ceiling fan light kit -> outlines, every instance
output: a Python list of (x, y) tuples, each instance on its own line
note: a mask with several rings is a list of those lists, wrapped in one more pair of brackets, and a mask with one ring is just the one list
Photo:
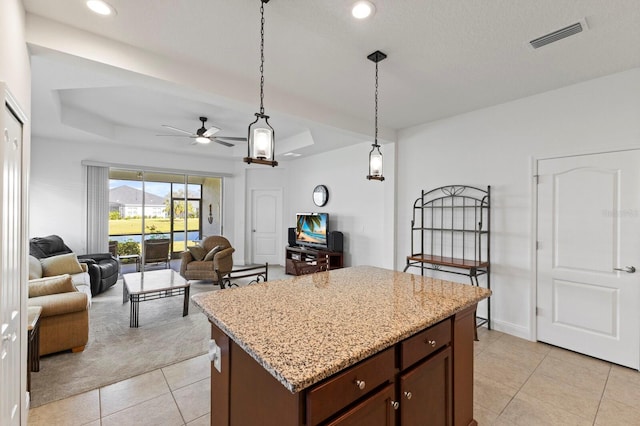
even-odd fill
[(201, 128), (197, 130), (196, 135), (197, 133), (197, 137), (195, 138), (195, 142), (198, 143), (202, 144), (206, 144), (210, 143), (210, 139), (204, 135), (208, 131), (205, 127), (205, 123), (208, 119), (205, 117), (201, 117), (199, 118), (202, 123), (202, 124)]
[(268, 121), (269, 117), (264, 112), (264, 28), (264, 5), (270, 0), (260, 0), (261, 4), (260, 8), (261, 18), (261, 38), (260, 51), (261, 55), (260, 74), (260, 111), (255, 114), (256, 119), (248, 127), (248, 147), (247, 156), (242, 160), (249, 164), (254, 163), (268, 165), (274, 167), (279, 164), (275, 159), (275, 152), (274, 148), (275, 138), (275, 133)]
[(374, 142), (372, 145), (372, 149), (369, 154), (369, 173), (366, 178), (369, 180), (373, 180), (384, 181), (385, 179), (383, 175), (383, 159), (377, 139), (378, 131), (378, 63), (386, 58), (388, 56), (382, 52), (377, 50), (366, 57), (370, 60), (375, 63), (375, 125)]

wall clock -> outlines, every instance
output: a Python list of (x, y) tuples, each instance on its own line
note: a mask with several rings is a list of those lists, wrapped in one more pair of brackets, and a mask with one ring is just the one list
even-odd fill
[(328, 201), (329, 195), (327, 187), (324, 185), (317, 185), (313, 191), (313, 200), (315, 205), (321, 207), (326, 205)]

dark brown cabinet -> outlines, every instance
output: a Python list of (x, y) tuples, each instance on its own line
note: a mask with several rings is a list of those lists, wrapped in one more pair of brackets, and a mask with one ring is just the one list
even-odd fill
[(450, 426), (452, 422), (452, 385), (451, 368), (452, 364), (451, 353), (452, 348), (448, 347), (400, 376), (399, 397), (400, 425), (419, 425)]
[(296, 275), (293, 263), (295, 261), (313, 261), (320, 257), (328, 257), (329, 265), (329, 269), (337, 269), (343, 267), (343, 252), (335, 252), (326, 250), (322, 250), (303, 247), (290, 247), (286, 247), (285, 273), (291, 275)]
[(327, 426), (360, 426), (364, 425), (373, 426), (390, 426), (395, 425), (396, 413), (393, 407), (398, 403), (394, 400), (395, 394), (394, 386), (391, 383), (384, 388), (338, 417), (333, 421), (329, 422)]
[(356, 425), (443, 426), (465, 426), (478, 425), (473, 419), (473, 337), (475, 304), (458, 313), (396, 344), (297, 393), (291, 393), (216, 326), (212, 324), (212, 336), (221, 348), (221, 372), (212, 367), (211, 425), (238, 425), (251, 424), (258, 418), (264, 426), (308, 426), (321, 425), (344, 426)]

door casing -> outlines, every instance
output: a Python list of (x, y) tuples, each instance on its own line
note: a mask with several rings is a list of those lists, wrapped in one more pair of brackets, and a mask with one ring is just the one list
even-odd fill
[(538, 224), (538, 193), (537, 188), (538, 182), (538, 166), (540, 161), (554, 159), (587, 155), (592, 155), (632, 151), (639, 151), (640, 147), (636, 146), (629, 146), (606, 150), (590, 150), (562, 155), (531, 157), (530, 163), (531, 177), (531, 183), (530, 187), (531, 193), (531, 236), (530, 240), (531, 266), (530, 305), (529, 313), (530, 335), (529, 341), (537, 341), (538, 334), (537, 327), (537, 301), (538, 265), (537, 246)]

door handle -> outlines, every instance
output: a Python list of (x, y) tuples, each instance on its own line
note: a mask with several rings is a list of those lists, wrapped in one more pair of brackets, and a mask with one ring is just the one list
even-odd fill
[(636, 272), (636, 268), (633, 266), (626, 266), (623, 268), (614, 268), (615, 271), (620, 271), (630, 273), (634, 273)]

